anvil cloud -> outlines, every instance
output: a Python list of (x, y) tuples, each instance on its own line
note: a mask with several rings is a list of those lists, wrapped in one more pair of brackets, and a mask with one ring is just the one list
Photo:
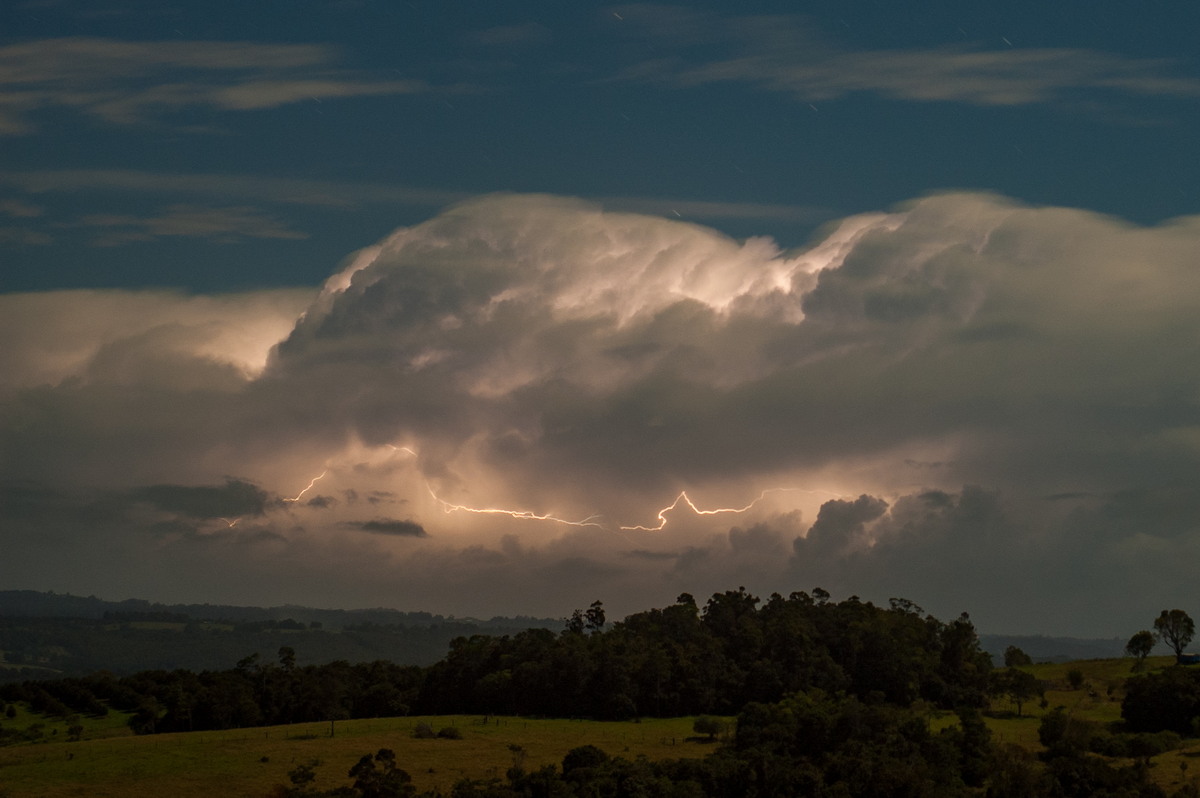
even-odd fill
[[(322, 287), (200, 297), (161, 292), (58, 292), (1, 295), (0, 480), (5, 548), (0, 575), (9, 585), (192, 600), (214, 594), (261, 603), (420, 605), (451, 612), (563, 614), (598, 597), (619, 613), (741, 583), (758, 592), (820, 587), (879, 600), (903, 594), (942, 616), (968, 609), (986, 629), (1119, 635), (1150, 617), (1127, 596), (1169, 602), (1197, 544), (1197, 494), (1189, 483), (1200, 458), (1200, 274), (1195, 267), (1200, 217), (1145, 227), (1080, 210), (1025, 206), (990, 194), (946, 193), (830, 224), (806, 249), (783, 252), (767, 237), (740, 241), (699, 225), (544, 195), (495, 195), (464, 202), (350, 256)], [(700, 515), (680, 504), (657, 532), (657, 514), (684, 490), (699, 509), (752, 507), (741, 513)]]

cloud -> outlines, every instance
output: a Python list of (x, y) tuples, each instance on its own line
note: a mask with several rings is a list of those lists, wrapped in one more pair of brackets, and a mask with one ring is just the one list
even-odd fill
[(43, 246), (53, 243), (53, 239), (48, 235), (41, 232), (18, 227), (0, 226), (0, 243), (22, 246)]
[[(219, 585), (266, 602), (316, 600), (294, 586), (321, 584), (320, 595), (339, 603), (414, 601), (441, 611), (492, 612), (560, 613), (602, 597), (614, 614), (742, 583), (759, 592), (822, 587), (880, 601), (900, 594), (945, 617), (963, 610), (996, 631), (1121, 635), (1161, 609), (1200, 543), (1189, 476), (1200, 465), (1198, 217), (1147, 227), (1076, 209), (1030, 207), (990, 195), (955, 192), (833, 222), (804, 250), (783, 251), (767, 239), (734, 240), (709, 227), (557, 197), (498, 194), (465, 202), (351, 255), (321, 289), (204, 298), (148, 291), (0, 295), (0, 426), (6, 519), (1, 577), (24, 585), (71, 575), (95, 593), (108, 584), (169, 591), (216, 589), (191, 577), (159, 583), (143, 569), (185, 574), (199, 562), (220, 571)], [(103, 569), (54, 564), (81, 556)], [(254, 499), (234, 508), (233, 487)], [(694, 505), (672, 503), (685, 488)]]
[(161, 484), (142, 487), (130, 492), (130, 498), (135, 501), (144, 502), (158, 509), (197, 519), (207, 519), (263, 514), (266, 505), (267, 493), (257, 486), (239, 479), (228, 478), (223, 486), (192, 486)]
[(40, 216), (45, 210), (38, 206), (18, 200), (9, 200), (0, 200), (0, 213), (11, 217), (22, 218), (28, 218)]
[(867, 525), (883, 516), (888, 508), (888, 502), (864, 494), (854, 501), (842, 500), (832, 500), (822, 505), (817, 518), (803, 538), (797, 538), (794, 544), (796, 553), (824, 558), (853, 551), (867, 543), (866, 536)]
[[(1147, 96), (1194, 97), (1200, 94), (1200, 81), (1171, 74), (1177, 64), (1167, 59), (1136, 59), (1109, 53), (1076, 48), (998, 48), (961, 44), (926, 49), (857, 51), (841, 50), (822, 40), (800, 15), (723, 17), (663, 7), (627, 6), (620, 13), (629, 24), (625, 31), (657, 44), (655, 58), (627, 66), (616, 78), (683, 88), (730, 82), (748, 83), (769, 91), (783, 92), (806, 102), (829, 101), (860, 92), (911, 102), (952, 102), (985, 106), (1010, 106), (1061, 102), (1080, 90)], [(702, 60), (688, 55), (699, 41), (724, 50), (724, 56)]]
[(247, 238), (296, 239), (306, 238), (307, 234), (289, 229), (274, 218), (254, 208), (245, 207), (208, 208), (189, 205), (173, 205), (158, 216), (145, 218), (116, 214), (93, 214), (82, 217), (80, 225), (105, 230), (92, 243), (97, 246), (117, 246), (133, 242), (151, 241), (165, 237), (180, 237), (203, 238), (218, 243), (237, 243)]
[(471, 32), (465, 36), (466, 40), (471, 43), (490, 47), (505, 48), (519, 48), (546, 42), (553, 38), (552, 30), (538, 23), (531, 22), (519, 24), (498, 26)]
[[(0, 349), (0, 396), (40, 386), (59, 386), (63, 391), (79, 389), (89, 383), (111, 383), (160, 388), (205, 384), (204, 379), (185, 378), (187, 368), (195, 368), (205, 378), (227, 366), (234, 386), (244, 386), (246, 376), (262, 370), (271, 347), (289, 331), (314, 294), (310, 289), (283, 289), (224, 296), (189, 296), (168, 291), (117, 291), (81, 290), (35, 293), (0, 294), (0, 337), (10, 344)], [(173, 370), (183, 383), (169, 378)], [(223, 378), (217, 385), (228, 385)]]
[(384, 519), (366, 521), (346, 522), (346, 526), (366, 532), (382, 535), (404, 537), (428, 537), (427, 533), (421, 525), (411, 520)]
[(0, 135), (28, 134), (36, 131), (35, 111), (50, 108), (67, 108), (113, 123), (129, 124), (189, 108), (241, 111), (271, 108), (300, 101), (363, 96), (409, 94), (426, 91), (429, 87), (416, 80), (373, 80), (332, 68), (337, 53), (330, 47), (315, 45), (201, 41), (138, 42), (78, 37), (23, 42), (0, 47)]
[[(389, 184), (313, 180), (242, 174), (192, 174), (149, 172), (133, 170), (38, 170), (0, 174), (0, 185), (9, 185), (33, 194), (98, 192), (111, 193), (131, 192), (176, 197), (183, 196), (227, 199), (233, 197), (256, 201), (323, 208), (353, 208), (376, 204), (439, 208), (469, 199), (471, 195), (461, 192)], [(807, 223), (827, 220), (834, 215), (829, 208), (762, 203), (703, 201), (681, 198), (612, 196), (592, 199), (607, 209), (690, 219), (751, 219), (791, 221)]]

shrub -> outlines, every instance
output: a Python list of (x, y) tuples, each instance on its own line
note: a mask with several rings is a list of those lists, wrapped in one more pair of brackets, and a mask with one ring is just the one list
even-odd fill
[(445, 727), (437, 732), (437, 738), (457, 740), (462, 739), (462, 734), (458, 728), (454, 727)]
[(699, 734), (707, 735), (710, 740), (715, 739), (716, 735), (723, 734), (726, 730), (726, 724), (723, 720), (705, 715), (696, 718), (693, 724), (693, 731)]
[(434, 739), (437, 735), (431, 726), (427, 723), (422, 722), (417, 724), (413, 729), (412, 736), (419, 739)]

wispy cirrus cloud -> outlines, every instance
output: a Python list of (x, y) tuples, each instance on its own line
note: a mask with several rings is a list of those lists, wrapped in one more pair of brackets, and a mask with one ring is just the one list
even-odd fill
[(241, 199), (293, 205), (325, 207), (351, 207), (369, 203), (385, 203), (427, 207), (437, 207), (468, 198), (467, 193), (390, 184), (318, 180), (246, 174), (212, 173), (179, 173), (121, 169), (91, 169), (87, 170), (34, 170), (0, 175), (0, 182), (33, 194), (99, 191), (130, 192), (176, 196), (237, 198)]
[(205, 238), (220, 243), (234, 243), (250, 238), (293, 239), (307, 238), (308, 234), (290, 229), (278, 220), (254, 208), (248, 207), (234, 207), (212, 208), (187, 205), (173, 205), (157, 216), (145, 217), (117, 214), (94, 214), (83, 217), (81, 226), (95, 228), (103, 232), (92, 242), (99, 246), (112, 246), (167, 237)]
[[(798, 15), (723, 17), (670, 7), (635, 5), (619, 9), (635, 36), (657, 43), (655, 56), (627, 66), (615, 79), (650, 82), (669, 87), (684, 88), (728, 82), (752, 84), (764, 90), (788, 93), (805, 102), (827, 101), (855, 93), (869, 93), (892, 99), (919, 102), (953, 102), (983, 106), (1014, 106), (1057, 102), (1077, 91), (1095, 91), (1147, 96), (1193, 97), (1200, 95), (1200, 80), (1172, 73), (1179, 64), (1169, 59), (1141, 59), (1083, 48), (1000, 48), (964, 43), (923, 49), (849, 50), (832, 45)], [(716, 48), (714, 57), (696, 55)]]
[(29, 41), (0, 47), (0, 135), (28, 134), (36, 131), (35, 111), (52, 108), (67, 108), (113, 123), (132, 124), (160, 114), (190, 108), (237, 111), (271, 108), (304, 100), (420, 93), (430, 88), (420, 80), (376, 80), (362, 74), (333, 67), (338, 55), (332, 47), (308, 44), (265, 44), (250, 42), (137, 42), (81, 37)]
[[(438, 208), (468, 199), (471, 195), (465, 192), (391, 184), (213, 173), (177, 173), (114, 169), (89, 170), (40, 170), (0, 174), (0, 183), (31, 194), (90, 192), (126, 192), (168, 196), (236, 198), (249, 201), (329, 208), (351, 208), (374, 204), (403, 205), (413, 207)], [(767, 219), (811, 222), (830, 218), (836, 211), (818, 206), (703, 200), (663, 197), (611, 196), (594, 198), (596, 202), (610, 209), (698, 219)]]

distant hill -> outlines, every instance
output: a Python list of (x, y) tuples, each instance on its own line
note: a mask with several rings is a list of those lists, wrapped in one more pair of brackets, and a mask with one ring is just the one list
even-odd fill
[[(139, 599), (109, 601), (95, 597), (26, 590), (0, 590), (0, 681), (37, 677), (82, 675), (103, 669), (121, 675), (148, 669), (222, 669), (232, 667), (240, 658), (256, 653), (270, 660), (284, 644), (295, 648), (300, 664), (322, 664), (338, 660), (357, 662), (386, 659), (402, 664), (429, 665), (445, 656), (450, 641), (459, 636), (515, 634), (529, 628), (563, 629), (564, 620), (523, 616), (480, 619), (380, 608), (341, 610), (288, 605), (269, 607), (203, 604), (162, 604)], [(1120, 657), (1125, 646), (1123, 640), (979, 634), (981, 647), (1000, 665), (1007, 646), (1016, 645), (1040, 663)]]
[(511, 617), (496, 616), (488, 620), (382, 608), (345, 610), (312, 608), (295, 605), (268, 607), (202, 604), (162, 604), (139, 599), (108, 601), (93, 596), (83, 597), (67, 594), (26, 590), (1, 590), (0, 595), (0, 617), (99, 619), (114, 613), (132, 614), (165, 613), (186, 617), (196, 621), (231, 622), (280, 621), (291, 619), (305, 624), (319, 623), (323, 628), (334, 630), (362, 624), (407, 625), (467, 624), (483, 629), (516, 630), (540, 627), (557, 628), (562, 626), (564, 620), (521, 616)]
[(451, 640), (478, 634), (495, 635), (515, 634), (529, 628), (563, 629), (563, 620), (531, 617), (455, 618), (423, 612), (405, 612), (389, 609), (328, 610), (288, 605), (270, 608), (200, 604), (162, 604), (136, 599), (114, 601), (49, 592), (0, 590), (0, 682), (63, 676), (80, 676), (104, 669), (120, 676), (144, 670), (220, 670), (233, 667), (242, 658), (256, 654), (270, 662), (284, 645), (295, 649), (298, 664), (323, 664), (339, 660), (365, 662), (383, 659), (406, 665), (430, 665), (445, 656)]
[(1088, 639), (1059, 637), (979, 634), (980, 647), (992, 656), (995, 665), (1003, 665), (1005, 650), (1011, 645), (1021, 649), (1036, 662), (1062, 662), (1093, 659), (1118, 658), (1123, 656), (1126, 642), (1120, 639)]

